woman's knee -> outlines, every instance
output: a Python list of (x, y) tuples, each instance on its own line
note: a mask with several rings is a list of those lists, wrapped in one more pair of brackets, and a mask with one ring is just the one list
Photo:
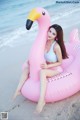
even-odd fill
[(26, 67), (23, 72), (23, 74), (29, 74), (30, 73), (29, 68), (30, 67)]
[(40, 71), (40, 75), (46, 75), (46, 69), (41, 69)]

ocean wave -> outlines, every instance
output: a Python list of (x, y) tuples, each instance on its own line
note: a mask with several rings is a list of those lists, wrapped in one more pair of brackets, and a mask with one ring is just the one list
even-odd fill
[(32, 40), (32, 37), (36, 35), (35, 33), (37, 30), (37, 28), (34, 24), (34, 28), (33, 26), (32, 29), (29, 31), (25, 30), (27, 29), (22, 27), (15, 30), (2, 36), (0, 36), (0, 48), (6, 47), (7, 46), (12, 47), (16, 45), (25, 44), (26, 40), (27, 37), (27, 41), (30, 40), (28, 41)]
[[(38, 29), (37, 23), (34, 23), (32, 27), (28, 32), (25, 27), (20, 27), (18, 29), (17, 24), (17, 23), (16, 21), (16, 25), (14, 22), (14, 26), (16, 26), (17, 29), (14, 28), (16, 27), (13, 27), (13, 23), (12, 23), (9, 21), (7, 25), (7, 27), (5, 24), (7, 20), (7, 18), (4, 22), (4, 26), (2, 26), (2, 34), (0, 34), (0, 48), (7, 47), (5, 46), (13, 47), (17, 45), (25, 44), (29, 39), (30, 40), (32, 41), (35, 36), (36, 36)], [(51, 21), (53, 22), (57, 20), (58, 20), (75, 13), (80, 12), (80, 7), (74, 6), (70, 7), (72, 6), (69, 6), (68, 9), (64, 9), (66, 5), (64, 6), (59, 6), (59, 8), (56, 4), (55, 6), (55, 1), (53, 2), (41, 2), (40, 6), (47, 9), (47, 10), (56, 11), (55, 14), (52, 12), (50, 12), (51, 17)], [(32, 7), (33, 6), (29, 6), (27, 7), (29, 8), (25, 9), (25, 6), (24, 9), (26, 10), (21, 11), (23, 12), (19, 12), (13, 14), (16, 16), (14, 17), (18, 17), (18, 15), (22, 16), (21, 19), (23, 19), (23, 15), (26, 15)], [(25, 3), (20, 3), (18, 4), (19, 6), (17, 7), (21, 6), (21, 4), (24, 6), (24, 4)], [(75, 23), (73, 24), (72, 22), (71, 25), (75, 25), (76, 24), (80, 22), (78, 20), (77, 23)], [(64, 26), (69, 28), (70, 24), (68, 25)], [(36, 7), (38, 3), (39, 2), (36, 2)], [(15, 18), (16, 20), (17, 22), (18, 20), (16, 18)], [(13, 5), (16, 7), (18, 6)], [(12, 20), (12, 18), (9, 19)], [(22, 26), (22, 24), (20, 25)], [(28, 2), (29, 4), (29, 1)], [(27, 41), (26, 40), (27, 38)]]
[(80, 11), (80, 8), (74, 8), (76, 9), (72, 8), (69, 10), (64, 12), (64, 11), (60, 13), (58, 13), (58, 15), (53, 18), (52, 17), (52, 21), (54, 21), (62, 18), (63, 17), (68, 16), (73, 13)]
[(48, 9), (54, 6), (55, 6), (56, 3), (54, 1), (51, 3), (46, 4), (48, 3), (46, 3), (41, 6), (43, 7), (45, 7), (43, 8)]

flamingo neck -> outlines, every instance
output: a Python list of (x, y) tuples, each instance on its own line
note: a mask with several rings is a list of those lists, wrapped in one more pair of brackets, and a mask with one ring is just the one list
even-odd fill
[[(45, 31), (46, 33), (50, 25), (50, 22), (49, 21), (43, 22), (45, 21), (38, 21), (39, 32), (43, 34), (45, 33)], [(42, 32), (44, 31), (44, 33)]]
[[(50, 22), (45, 22), (44, 24), (44, 21), (38, 21), (38, 26), (39, 30), (37, 31), (39, 31), (37, 35), (37, 39), (38, 45), (40, 43), (41, 44), (42, 43), (44, 45), (47, 39), (47, 35), (48, 29), (50, 25)], [(40, 39), (39, 40), (39, 38), (40, 38)]]

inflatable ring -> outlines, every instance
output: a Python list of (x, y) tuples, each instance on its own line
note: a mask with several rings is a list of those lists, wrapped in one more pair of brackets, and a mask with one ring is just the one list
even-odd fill
[[(62, 66), (64, 70), (64, 71), (58, 75), (55, 76), (50, 78), (47, 78), (47, 87), (45, 99), (46, 102), (52, 102), (56, 101), (61, 100), (70, 96), (74, 94), (80, 90), (80, 62), (79, 64), (80, 58), (80, 54), (79, 56), (80, 50), (80, 43), (78, 37), (78, 32), (76, 28), (75, 30), (73, 30), (70, 37), (70, 41), (67, 43), (65, 43), (66, 48), (69, 55), (69, 58), (64, 60), (63, 59)], [(32, 10), (31, 11), (28, 17), (26, 25), (27, 30), (29, 30), (31, 27), (34, 21), (37, 21), (39, 26), (39, 31), (35, 41), (32, 47), (29, 55), (30, 71), (30, 75), (28, 79), (26, 81), (21, 89), (21, 91), (22, 95), (32, 101), (37, 102), (39, 98), (40, 90), (40, 81), (39, 74), (41, 67), (40, 69), (40, 64), (44, 63), (45, 62), (44, 55), (44, 49), (47, 38), (47, 31), (50, 25), (50, 17), (47, 11), (43, 8), (36, 8)]]

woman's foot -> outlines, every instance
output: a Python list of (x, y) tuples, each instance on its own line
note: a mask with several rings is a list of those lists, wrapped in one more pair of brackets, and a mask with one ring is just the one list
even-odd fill
[(19, 95), (21, 94), (20, 90), (16, 90), (16, 91), (13, 97), (13, 100)]
[(39, 114), (42, 110), (45, 104), (45, 101), (39, 101), (37, 105), (36, 109), (34, 113), (38, 113)]

